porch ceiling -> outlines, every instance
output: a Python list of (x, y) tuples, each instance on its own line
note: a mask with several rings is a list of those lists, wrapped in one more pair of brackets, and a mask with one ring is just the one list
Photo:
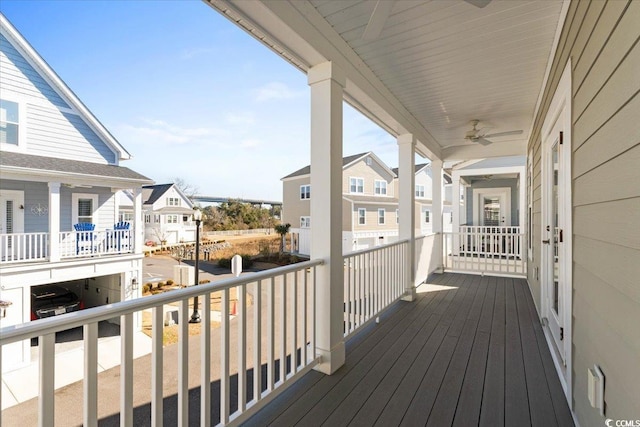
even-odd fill
[[(419, 151), (426, 156), (449, 160), (524, 154), (537, 102), (563, 10), (563, 1), (513, 1), (494, 0), (481, 9), (464, 0), (425, 1), (421, 0), (341, 0), (252, 1), (204, 0), (303, 71), (329, 59), (342, 68), (347, 74), (346, 100), (394, 135), (411, 132), (419, 139)], [(495, 143), (485, 146), (463, 139), (472, 119), (479, 119), (487, 134), (523, 129), (522, 135), (491, 138)]]

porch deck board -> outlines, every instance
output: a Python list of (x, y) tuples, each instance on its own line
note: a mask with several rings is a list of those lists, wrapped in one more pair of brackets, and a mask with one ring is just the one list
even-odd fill
[(347, 354), (345, 365), (330, 377), (312, 371), (248, 421), (246, 425), (352, 425), (356, 426), (385, 425), (546, 425), (569, 426), (573, 422), (525, 281), (521, 279), (499, 278), (447, 273), (435, 276), (429, 283), (451, 287), (449, 289), (420, 293), (414, 303), (399, 302), (384, 313), (379, 324), (370, 324), (346, 342)]

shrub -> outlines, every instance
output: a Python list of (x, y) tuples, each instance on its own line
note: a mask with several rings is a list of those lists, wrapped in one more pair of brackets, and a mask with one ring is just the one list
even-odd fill
[(169, 286), (173, 285), (175, 283), (172, 279), (168, 279), (170, 280), (167, 280), (166, 285)]
[(142, 293), (144, 294), (150, 292), (152, 288), (152, 284), (151, 283), (147, 283), (143, 285), (142, 289)]

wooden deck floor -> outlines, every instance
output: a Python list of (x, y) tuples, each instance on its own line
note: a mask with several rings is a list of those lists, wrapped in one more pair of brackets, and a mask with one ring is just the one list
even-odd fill
[(423, 286), (415, 303), (398, 302), (383, 315), (379, 324), (371, 324), (347, 341), (346, 363), (334, 375), (328, 376), (312, 371), (250, 419), (245, 425), (308, 426), (316, 425), (339, 426), (343, 425), (366, 426), (426, 425), (433, 426), (525, 426), (529, 425), (572, 426), (573, 422), (558, 378), (525, 280), (445, 273), (434, 277), (429, 283), (436, 286)]

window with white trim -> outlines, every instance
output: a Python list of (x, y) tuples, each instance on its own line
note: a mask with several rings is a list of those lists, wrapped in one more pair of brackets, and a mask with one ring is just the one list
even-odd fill
[(430, 212), (429, 210), (425, 210), (424, 213), (425, 223), (429, 223), (430, 221)]
[(396, 216), (396, 224), (399, 224), (399, 209), (397, 209), (395, 210)]
[(132, 222), (134, 217), (134, 216), (133, 212), (120, 212), (119, 214), (118, 221), (121, 222)]
[(167, 206), (180, 206), (180, 198), (176, 197), (168, 197), (167, 200)]
[(310, 199), (310, 185), (301, 185), (300, 188), (300, 198), (301, 200), (305, 200)]
[(386, 195), (387, 193), (387, 182), (383, 180), (375, 180), (374, 183), (374, 194), (377, 195)]
[(350, 193), (364, 193), (364, 178), (350, 177)]
[(366, 208), (358, 208), (358, 224), (361, 225), (365, 225), (366, 223)]
[(178, 222), (178, 215), (173, 214), (171, 215), (166, 215), (166, 223), (169, 224), (177, 224)]
[(415, 185), (415, 197), (424, 198), (425, 196), (425, 186), (423, 185)]
[(18, 103), (6, 100), (0, 99), (0, 143), (14, 145), (19, 145), (19, 108)]
[(72, 220), (73, 224), (82, 223), (91, 223), (95, 224), (94, 215), (98, 207), (98, 194), (92, 194), (72, 193)]
[(151, 214), (146, 214), (144, 215), (145, 223), (151, 223)]
[(154, 223), (161, 223), (161, 215), (159, 214), (155, 214), (154, 217)]
[(308, 216), (301, 216), (300, 219), (300, 228), (310, 228), (310, 217)]
[(385, 224), (385, 209), (383, 208), (379, 208), (378, 211), (378, 224), (381, 225)]

